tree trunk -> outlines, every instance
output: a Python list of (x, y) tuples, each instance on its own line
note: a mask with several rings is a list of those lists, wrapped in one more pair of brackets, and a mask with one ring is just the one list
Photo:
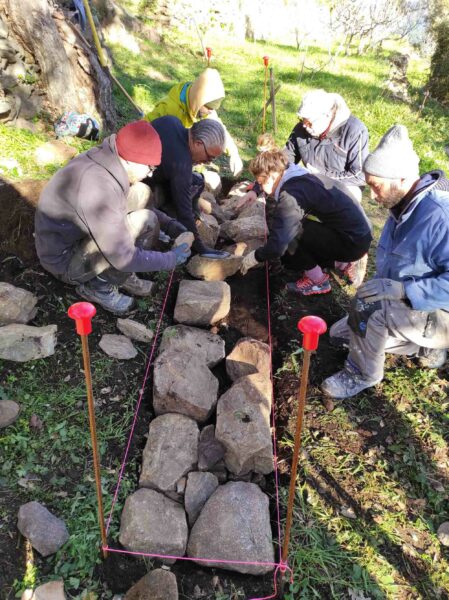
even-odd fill
[(9, 32), (18, 44), (33, 56), (40, 70), (39, 86), (45, 95), (44, 107), (55, 118), (68, 109), (97, 116), (105, 129), (112, 131), (115, 127), (117, 118), (112, 98), (112, 89), (110, 77), (100, 65), (96, 56), (74, 27), (67, 21), (63, 12), (52, 5), (50, 0), (0, 0), (0, 13), (8, 26)]

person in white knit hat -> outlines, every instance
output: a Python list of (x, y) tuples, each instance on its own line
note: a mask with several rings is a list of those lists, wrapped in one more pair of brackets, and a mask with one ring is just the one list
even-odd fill
[(362, 169), (363, 162), (368, 153), (369, 134), (365, 124), (353, 115), (341, 95), (320, 89), (316, 89), (305, 94), (297, 113), (299, 121), (291, 133), (285, 147), (290, 162), (297, 164), (301, 161), (311, 173), (319, 173), (325, 175), (346, 185), (357, 199), (361, 201), (361, 189), (366, 185)]
[(384, 375), (385, 352), (417, 357), (422, 367), (440, 368), (446, 360), (449, 343), (449, 183), (442, 171), (436, 170), (419, 176), (419, 159), (409, 138), (407, 128), (401, 125), (394, 125), (385, 134), (377, 147), (365, 160), (363, 168), (374, 199), (382, 206), (390, 210), (377, 247), (375, 276), (359, 288), (350, 308), (349, 315), (331, 327), (330, 336), (346, 342), (349, 347), (349, 353), (343, 369), (325, 380), (321, 386), (324, 393), (337, 399), (353, 396), (381, 381)]

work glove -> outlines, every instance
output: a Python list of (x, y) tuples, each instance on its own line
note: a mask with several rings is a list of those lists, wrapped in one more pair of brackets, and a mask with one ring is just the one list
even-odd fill
[(204, 247), (203, 251), (202, 251), (198, 254), (202, 257), (212, 259), (222, 259), (226, 258), (230, 256), (230, 253), (225, 251), (207, 247)]
[(244, 275), (252, 268), (256, 266), (256, 265), (260, 262), (256, 260), (255, 255), (255, 251), (252, 251), (246, 255), (243, 259), (240, 269), (241, 274)]
[(240, 174), (243, 168), (243, 163), (238, 153), (239, 152), (235, 150), (230, 153), (229, 160), (229, 166), (233, 176), (236, 176)]
[(184, 264), (190, 256), (191, 255), (191, 251), (187, 243), (184, 243), (172, 249), (172, 251), (175, 255), (176, 257), (176, 265), (178, 266)]
[(379, 279), (372, 279), (363, 284), (357, 291), (357, 297), (361, 299), (365, 302), (370, 303), (382, 300), (400, 300), (406, 297), (403, 282), (385, 278), (381, 278)]

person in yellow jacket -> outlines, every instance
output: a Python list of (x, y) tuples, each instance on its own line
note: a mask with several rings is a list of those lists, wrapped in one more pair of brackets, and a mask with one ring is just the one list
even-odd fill
[(150, 121), (163, 116), (170, 115), (179, 118), (185, 128), (191, 128), (194, 123), (205, 118), (211, 118), (220, 122), (225, 129), (226, 141), (225, 151), (229, 156), (231, 173), (235, 176), (241, 172), (243, 165), (237, 146), (216, 112), (225, 96), (225, 90), (220, 75), (216, 69), (206, 68), (194, 82), (186, 82), (178, 84), (171, 88), (167, 96), (160, 100), (149, 113), (145, 114), (145, 119)]

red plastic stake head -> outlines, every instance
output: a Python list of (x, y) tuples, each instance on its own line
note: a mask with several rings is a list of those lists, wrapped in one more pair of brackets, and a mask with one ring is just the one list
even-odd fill
[(209, 61), (212, 55), (212, 48), (208, 47), (206, 47), (206, 54)]
[(303, 341), (303, 349), (311, 351), (317, 349), (318, 345), (319, 336), (327, 330), (327, 326), (324, 320), (316, 316), (307, 316), (300, 319), (297, 326), (300, 331), (304, 334)]
[(94, 305), (88, 302), (78, 302), (69, 307), (68, 312), (69, 317), (75, 320), (76, 324), (76, 330), (79, 335), (87, 335), (91, 333), (92, 329), (92, 325), (91, 320), (96, 313), (96, 309)]
[(269, 58), (268, 56), (264, 56), (263, 58), (264, 66), (267, 67), (268, 67), (269, 62)]

